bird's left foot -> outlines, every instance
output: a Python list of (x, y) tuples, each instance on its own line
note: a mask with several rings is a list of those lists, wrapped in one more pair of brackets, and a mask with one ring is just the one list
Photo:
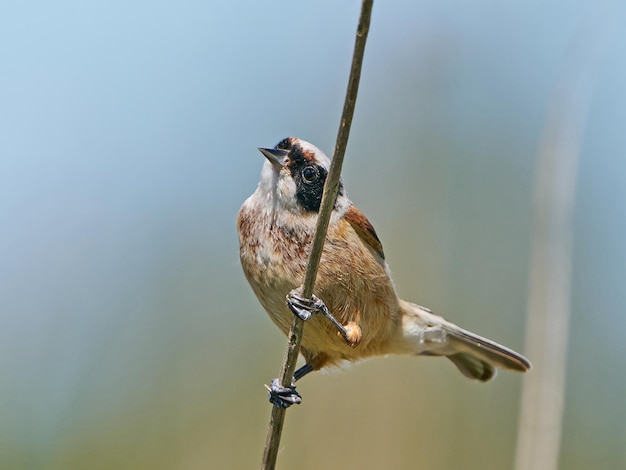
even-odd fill
[(301, 320), (306, 321), (310, 319), (312, 315), (320, 310), (321, 306), (325, 306), (320, 299), (313, 295), (311, 299), (307, 299), (300, 295), (299, 289), (292, 289), (287, 296), (286, 301), (287, 305), (294, 315), (298, 316)]
[(269, 396), (269, 401), (275, 406), (281, 408), (287, 408), (295, 404), (299, 404), (303, 401), (301, 395), (296, 391), (296, 387), (293, 384), (289, 387), (282, 387), (276, 377), (271, 383), (270, 386), (266, 386)]
[(309, 320), (314, 313), (320, 313), (326, 317), (335, 327), (343, 338), (351, 347), (355, 347), (360, 339), (360, 328), (357, 342), (355, 332), (347, 330), (340, 322), (336, 320), (322, 300), (313, 294), (311, 299), (304, 298), (300, 293), (300, 289), (293, 289), (287, 296), (286, 302), (290, 310), (297, 316), (304, 321)]

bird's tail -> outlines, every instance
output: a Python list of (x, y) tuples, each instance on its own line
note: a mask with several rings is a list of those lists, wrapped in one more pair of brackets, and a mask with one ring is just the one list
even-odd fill
[(409, 353), (421, 355), (446, 356), (466, 377), (484, 382), (489, 380), (496, 374), (496, 368), (500, 368), (520, 372), (525, 372), (531, 368), (531, 363), (522, 355), (495, 342), (465, 330), (432, 313), (429, 309), (401, 300), (400, 305), (402, 316), (402, 343)]

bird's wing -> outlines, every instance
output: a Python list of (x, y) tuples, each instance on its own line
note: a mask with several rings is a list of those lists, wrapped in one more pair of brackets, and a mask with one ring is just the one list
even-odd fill
[(350, 224), (363, 242), (370, 247), (384, 260), (384, 254), (382, 244), (379, 239), (373, 226), (363, 213), (354, 205), (350, 205), (344, 215), (344, 217)]

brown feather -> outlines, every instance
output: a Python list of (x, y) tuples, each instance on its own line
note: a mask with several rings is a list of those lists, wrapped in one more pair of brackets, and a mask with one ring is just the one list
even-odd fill
[(382, 245), (373, 226), (364, 214), (354, 205), (350, 205), (344, 215), (344, 217), (350, 224), (362, 241), (376, 252), (381, 258), (385, 258)]

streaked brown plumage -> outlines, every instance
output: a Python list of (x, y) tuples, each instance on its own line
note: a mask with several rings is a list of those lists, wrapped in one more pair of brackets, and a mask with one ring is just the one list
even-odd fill
[[(332, 215), (316, 281), (315, 292), (338, 321), (345, 326), (351, 344), (347, 343), (325, 317), (315, 314), (305, 326), (301, 350), (306, 362), (316, 370), (345, 361), (354, 361), (371, 356), (387, 354), (401, 354), (446, 356), (468, 377), (482, 381), (492, 379), (496, 367), (523, 372), (530, 368), (529, 361), (517, 353), (496, 343), (464, 330), (426, 309), (398, 298), (384, 256), (382, 245), (371, 223), (352, 203), (341, 186)], [(326, 155), (310, 143), (294, 138), (286, 138), (273, 149), (261, 149), (266, 158), (258, 188), (243, 204), (238, 217), (241, 262), (247, 279), (263, 307), (282, 331), (287, 334), (294, 315), (285, 303), (286, 295), (302, 283), (317, 219), (322, 189), (330, 162)]]

